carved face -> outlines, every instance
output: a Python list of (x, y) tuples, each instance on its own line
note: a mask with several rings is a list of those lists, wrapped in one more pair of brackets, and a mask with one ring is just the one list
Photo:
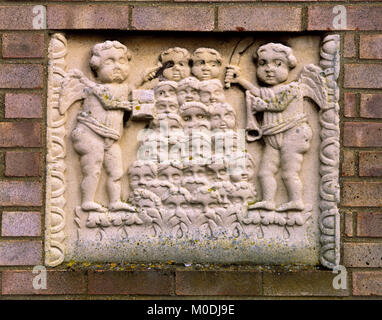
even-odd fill
[(208, 166), (209, 172), (208, 172), (212, 179), (217, 182), (224, 181), (229, 181), (230, 177), (229, 178), (229, 173), (223, 161), (219, 162), (218, 162), (211, 164)]
[(100, 53), (100, 62), (99, 66), (97, 70), (97, 76), (99, 80), (103, 83), (122, 83), (127, 78), (129, 70), (129, 63), (128, 59), (124, 53), (122, 49), (117, 49), (113, 47), (112, 48), (103, 50)]
[(183, 127), (186, 133), (191, 133), (192, 130), (201, 130), (205, 129), (209, 130), (210, 128), (210, 122), (208, 119), (208, 115), (203, 109), (196, 107), (190, 107), (183, 112), (181, 116), (183, 120)]
[(225, 101), (225, 97), (223, 89), (219, 86), (215, 84), (212, 83), (207, 86), (203, 86), (203, 87), (200, 91), (200, 101), (208, 105), (219, 102), (223, 102)]
[(233, 166), (229, 168), (229, 172), (230, 176), (232, 182), (235, 182), (248, 181), (252, 179), (254, 175), (254, 170), (252, 165), (250, 161), (246, 160), (241, 160), (243, 161), (238, 160)]
[(162, 62), (163, 65), (168, 64), (168, 68), (164, 69), (163, 74), (164, 77), (169, 80), (174, 81), (178, 81), (187, 77), (190, 76), (190, 68), (188, 62), (188, 61), (183, 54), (184, 53), (178, 53), (174, 52), (165, 56)]
[(176, 100), (172, 99), (168, 99), (164, 100), (158, 100), (155, 105), (157, 113), (161, 114), (162, 113), (175, 113), (176, 115), (178, 108), (178, 104)]
[(200, 98), (199, 93), (197, 89), (191, 86), (183, 86), (183, 87), (178, 89), (177, 93), (177, 97), (179, 105), (181, 105), (185, 103), (185, 102), (200, 101)]
[(179, 169), (170, 165), (165, 169), (161, 170), (158, 174), (158, 179), (162, 181), (167, 181), (175, 185), (180, 185), (183, 173), (182, 170)]
[(284, 82), (287, 80), (289, 73), (289, 69), (287, 59), (284, 53), (280, 52), (276, 52), (272, 50), (268, 50), (260, 53), (259, 54), (257, 66), (257, 76), (260, 81), (268, 85), (273, 86)]
[(205, 167), (200, 165), (191, 165), (183, 170), (183, 174), (182, 185), (183, 186), (191, 193), (195, 191), (200, 187), (208, 184), (207, 176)]
[(218, 77), (220, 73), (221, 66), (220, 62), (216, 60), (216, 56), (212, 55), (208, 51), (204, 51), (204, 52), (199, 53), (197, 57), (195, 58), (194, 59), (192, 68), (192, 72), (195, 77), (197, 77), (200, 81), (218, 78)]
[(165, 85), (161, 85), (159, 88), (155, 89), (155, 98), (156, 100), (165, 99), (171, 98), (176, 99), (176, 90), (173, 86), (166, 84)]
[(228, 195), (228, 199), (229, 198), (233, 205), (237, 205), (246, 206), (248, 205), (248, 203), (255, 201), (255, 195), (251, 190), (249, 186), (247, 187), (249, 188), (242, 188), (238, 190), (236, 190)]
[(148, 165), (144, 165), (144, 166), (137, 167), (133, 167), (130, 171), (130, 175), (129, 179), (131, 191), (137, 188), (146, 188), (150, 182), (152, 182), (155, 178), (155, 177), (151, 169)]
[(165, 206), (168, 212), (179, 215), (184, 215), (189, 208), (190, 210), (190, 205), (184, 196), (185, 195), (179, 194), (175, 194), (177, 195), (171, 195), (165, 200), (164, 201)]
[(217, 198), (213, 197), (211, 193), (199, 193), (197, 199), (197, 204), (196, 206), (203, 214), (212, 213), (214, 214), (216, 209), (220, 206), (219, 202)]
[(215, 105), (211, 110), (211, 129), (218, 129), (223, 130), (230, 129), (234, 129), (236, 121), (235, 115), (231, 110), (227, 110), (224, 106), (219, 105)]

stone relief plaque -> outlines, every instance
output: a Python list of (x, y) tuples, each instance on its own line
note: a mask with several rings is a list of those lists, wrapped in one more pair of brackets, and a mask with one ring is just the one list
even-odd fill
[(255, 35), (246, 37), (216, 35), (164, 36), (133, 35), (113, 37), (53, 34), (49, 49), (46, 216), (46, 265), (54, 266), (69, 260), (96, 262), (141, 262), (216, 263), (297, 264), (335, 266), (339, 261), (338, 165), (339, 161), (339, 92), (336, 81), (339, 73), (339, 36), (282, 36), (269, 38)]

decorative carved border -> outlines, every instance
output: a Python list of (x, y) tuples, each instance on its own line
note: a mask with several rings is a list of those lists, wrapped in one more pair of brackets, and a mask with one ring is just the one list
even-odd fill
[[(340, 199), (339, 184), (339, 156), (340, 146), (339, 139), (340, 135), (339, 122), (339, 89), (337, 83), (340, 67), (340, 35), (328, 35), (322, 40), (320, 65), (325, 75), (328, 94), (328, 100), (326, 106), (319, 111), (319, 121), (321, 126), (320, 167), (321, 180), (320, 185), (320, 206), (321, 214), (319, 218), (320, 238), (320, 261), (323, 266), (333, 268), (339, 264), (340, 231), (339, 214), (337, 205)], [(64, 140), (65, 132), (66, 115), (60, 115), (58, 108), (61, 83), (65, 75), (67, 65), (65, 59), (67, 52), (67, 42), (64, 34), (54, 34), (51, 39), (49, 47), (48, 88), (47, 133), (47, 148), (46, 207), (45, 256), (45, 264), (53, 267), (63, 263), (65, 254), (65, 235), (64, 231), (65, 223), (65, 214), (64, 209), (66, 201), (64, 197), (65, 187), (64, 173), (66, 168), (64, 160), (66, 153), (66, 148)]]
[(328, 99), (325, 110), (322, 108), (319, 113), (319, 120), (321, 127), (320, 138), (321, 136), (320, 157), (321, 164), (320, 169), (321, 180), (320, 185), (320, 206), (321, 214), (319, 218), (319, 225), (321, 233), (320, 238), (321, 247), (320, 250), (320, 260), (321, 264), (329, 268), (333, 268), (339, 264), (340, 254), (340, 222), (338, 209), (337, 205), (340, 200), (339, 175), (340, 130), (339, 125), (339, 89), (337, 84), (340, 68), (340, 35), (328, 35), (322, 40), (320, 55), (320, 65), (326, 76), (326, 83), (328, 95)]
[(64, 261), (65, 251), (65, 234), (64, 229), (66, 220), (64, 209), (66, 201), (64, 196), (66, 184), (64, 174), (66, 168), (64, 159), (66, 154), (66, 147), (64, 143), (66, 115), (60, 115), (58, 110), (59, 104), (59, 98), (61, 87), (61, 83), (65, 75), (67, 65), (65, 59), (67, 52), (67, 42), (64, 34), (53, 34), (49, 46), (48, 85), (47, 132), (47, 158), (46, 181), (46, 221), (45, 244), (45, 264), (49, 266), (56, 266), (60, 264)]

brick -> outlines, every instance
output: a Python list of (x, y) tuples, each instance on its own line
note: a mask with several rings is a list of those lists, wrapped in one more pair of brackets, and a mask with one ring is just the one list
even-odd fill
[[(353, 5), (351, 6), (345, 6), (347, 21), (345, 30), (359, 30), (363, 31), (372, 30), (382, 30), (382, 7), (378, 6), (360, 5)], [(333, 13), (333, 9), (334, 5), (321, 5), (319, 6), (310, 6), (308, 9), (308, 30), (322, 30), (327, 31), (332, 30), (336, 30), (333, 25), (334, 17), (338, 15), (338, 13)]]
[(353, 295), (358, 296), (382, 296), (382, 271), (375, 271), (373, 272), (353, 272)]
[(2, 223), (1, 236), (41, 236), (41, 216), (40, 212), (3, 212), (2, 217)]
[(40, 160), (41, 154), (38, 152), (5, 152), (5, 176), (15, 176), (19, 177), (28, 176), (41, 176)]
[(49, 5), (47, 9), (47, 23), (48, 29), (116, 29), (125, 30), (129, 29), (129, 6), (123, 5), (77, 5), (73, 6), (59, 5)]
[(42, 98), (41, 94), (22, 94), (6, 93), (5, 96), (5, 118), (42, 118)]
[(380, 80), (382, 77), (382, 64), (346, 64), (344, 67), (345, 72), (344, 83), (344, 87), (349, 88), (370, 88), (375, 89), (382, 88), (382, 83)]
[(202, 296), (217, 296), (221, 295), (240, 296), (256, 296), (261, 294), (261, 273), (253, 271), (176, 271), (176, 294), (179, 295)]
[(42, 188), (41, 183), (37, 182), (23, 181), (0, 181), (0, 206), (42, 206)]
[(357, 117), (356, 102), (356, 95), (353, 93), (344, 93), (344, 116), (347, 117)]
[(302, 9), (298, 7), (287, 6), (277, 7), (273, 6), (261, 7), (256, 6), (256, 7), (241, 6), (239, 7), (219, 7), (218, 16), (218, 29), (224, 31), (302, 31)]
[(377, 207), (382, 206), (382, 183), (378, 182), (349, 182), (347, 181), (343, 183), (343, 189), (342, 206), (368, 207), (367, 206), (373, 207)]
[(375, 118), (382, 119), (382, 94), (362, 94), (361, 97), (360, 112), (360, 116), (364, 118)]
[(42, 88), (43, 84), (43, 69), (41, 65), (33, 64), (0, 64), (0, 88)]
[(348, 296), (348, 290), (337, 290), (333, 288), (333, 278), (336, 276), (330, 271), (317, 271), (312, 271), (282, 272), (264, 272), (263, 277), (263, 281), (264, 295), (269, 296)]
[(344, 263), (346, 267), (373, 267), (378, 268), (382, 267), (382, 243), (344, 243)]
[(0, 6), (0, 30), (33, 30), (33, 20), (34, 16), (33, 11), (33, 6), (26, 6)]
[(354, 176), (355, 174), (355, 155), (353, 151), (349, 150), (344, 150), (343, 155), (344, 155), (342, 163), (342, 176)]
[(32, 265), (40, 265), (42, 262), (42, 245), (41, 241), (21, 241), (15, 240), (9, 241), (2, 240), (0, 243), (0, 266), (9, 266)]
[(344, 215), (344, 234), (348, 237), (352, 237), (353, 235), (353, 214), (350, 212), (346, 212)]
[(2, 53), (4, 58), (42, 58), (44, 55), (44, 34), (38, 33), (24, 32), (26, 33), (6, 33), (2, 35), (2, 40), (3, 48)]
[(354, 34), (345, 34), (344, 39), (344, 57), (347, 58), (351, 58), (356, 57), (356, 49), (355, 38)]
[(344, 124), (343, 145), (349, 147), (378, 147), (382, 146), (382, 123), (360, 122), (347, 122)]
[(84, 272), (62, 271), (47, 271), (47, 276), (46, 289), (37, 290), (33, 288), (33, 280), (37, 274), (33, 274), (32, 271), (15, 271), (5, 270), (2, 275), (2, 291), (3, 295), (43, 295), (86, 294), (86, 277)]
[(360, 35), (360, 58), (363, 59), (382, 59), (382, 34), (377, 34), (379, 35)]
[(96, 271), (94, 272), (90, 272), (88, 276), (88, 294), (116, 294), (139, 295), (168, 295), (173, 294), (173, 274), (163, 271), (159, 272), (151, 271)]
[(382, 237), (382, 213), (378, 212), (359, 212), (357, 215), (357, 236), (364, 237)]
[(38, 123), (28, 122), (0, 122), (0, 147), (40, 147), (42, 142), (41, 131), (41, 125)]
[(382, 152), (360, 152), (359, 155), (359, 175), (362, 176), (369, 176), (378, 177), (382, 176)]
[(214, 28), (214, 8), (198, 7), (160, 6), (160, 7), (151, 6), (149, 7), (133, 7), (132, 12), (132, 27), (138, 30), (165, 30), (188, 31), (212, 31)]

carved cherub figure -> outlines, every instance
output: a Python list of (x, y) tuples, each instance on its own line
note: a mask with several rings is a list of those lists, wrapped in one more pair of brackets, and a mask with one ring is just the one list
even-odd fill
[(164, 99), (156, 100), (155, 105), (155, 107), (157, 114), (166, 113), (177, 114), (178, 110), (178, 101), (175, 99), (167, 98), (169, 99)]
[(185, 102), (179, 109), (179, 113), (183, 121), (183, 127), (186, 134), (191, 134), (193, 130), (196, 131), (203, 131), (210, 130), (209, 111), (207, 107), (203, 103), (199, 102)]
[(212, 79), (211, 80), (207, 80), (199, 82), (199, 89), (200, 101), (205, 104), (209, 105), (217, 103), (224, 103), (225, 101), (225, 96), (223, 86), (219, 79)]
[(199, 88), (199, 80), (194, 77), (187, 77), (179, 82), (177, 88), (177, 95), (178, 101), (180, 106), (187, 102), (191, 102), (200, 101)]
[(156, 179), (157, 175), (157, 166), (155, 162), (150, 161), (136, 160), (131, 165), (128, 170), (130, 187), (131, 192), (136, 189), (141, 188), (147, 189), (149, 185), (152, 181)]
[(154, 88), (154, 95), (156, 100), (165, 99), (177, 99), (176, 88), (177, 90), (177, 82), (167, 80), (169, 81), (162, 81), (157, 84)]
[(105, 41), (94, 46), (91, 52), (90, 66), (96, 75), (98, 84), (88, 79), (78, 70), (71, 70), (64, 79), (60, 99), (60, 113), (64, 114), (75, 101), (83, 100), (82, 109), (77, 117), (77, 123), (71, 134), (72, 143), (75, 150), (79, 155), (83, 178), (81, 185), (82, 202), (81, 207), (83, 211), (95, 211), (102, 212), (107, 210), (95, 201), (95, 196), (103, 166), (107, 174), (106, 188), (109, 196), (109, 211), (130, 210), (131, 208), (128, 204), (121, 201), (121, 186), (120, 181), (123, 174), (121, 150), (118, 142), (123, 134), (123, 120), (124, 112), (132, 110), (127, 99), (129, 90), (124, 82), (129, 74), (129, 65), (131, 58), (131, 54), (127, 47), (117, 41)]
[(207, 178), (206, 166), (202, 164), (201, 164), (197, 161), (190, 161), (184, 163), (182, 182), (182, 186), (187, 189), (190, 193), (192, 193), (199, 188), (199, 187), (208, 185), (209, 182)]
[[(262, 200), (252, 207), (271, 211), (276, 210), (275, 197), (277, 188), (276, 173), (281, 169), (281, 176), (288, 194), (288, 201), (278, 207), (277, 211), (295, 210), (300, 211), (304, 210), (305, 206), (303, 199), (303, 185), (300, 178), (303, 156), (309, 149), (312, 136), (312, 131), (303, 108), (303, 97), (309, 97), (320, 106), (325, 105), (326, 97), (325, 85), (320, 74), (321, 69), (313, 65), (305, 66), (300, 76), (300, 80), (287, 83), (290, 72), (296, 65), (297, 61), (291, 48), (278, 43), (269, 43), (258, 48), (257, 53), (257, 80), (264, 86), (259, 88), (242, 77), (238, 66), (228, 66), (226, 76), (226, 83), (237, 83), (246, 89), (247, 102), (252, 113), (263, 112), (263, 118), (261, 129), (265, 144), (264, 150), (259, 169), (259, 178), (263, 195)], [(247, 114), (248, 120), (254, 114)]]
[(236, 115), (235, 111), (231, 105), (227, 103), (216, 103), (211, 105), (209, 109), (211, 122), (211, 130), (219, 130), (224, 131), (231, 130), (235, 129), (236, 123)]
[(191, 57), (191, 62), (192, 66), (191, 70), (193, 75), (201, 81), (207, 80), (214, 79), (218, 78), (221, 72), (222, 66), (222, 59), (220, 53), (214, 49), (208, 48), (197, 48), (193, 53)]

